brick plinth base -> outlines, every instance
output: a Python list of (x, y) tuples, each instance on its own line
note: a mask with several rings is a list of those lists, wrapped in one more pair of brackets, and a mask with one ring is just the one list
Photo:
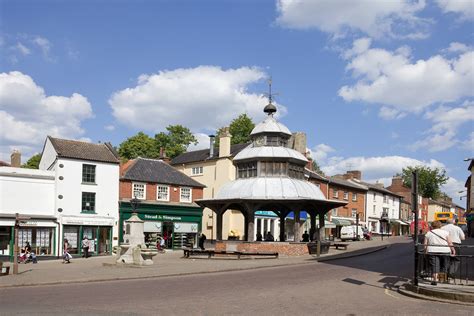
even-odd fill
[(256, 242), (234, 241), (216, 241), (215, 246), (215, 251), (229, 251), (252, 252), (277, 252), (281, 255), (288, 256), (299, 256), (308, 254), (308, 249), (306, 243), (291, 242)]

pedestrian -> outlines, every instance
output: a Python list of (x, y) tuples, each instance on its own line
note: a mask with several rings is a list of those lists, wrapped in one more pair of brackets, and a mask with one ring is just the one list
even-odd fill
[(256, 237), (256, 241), (262, 241), (263, 237), (261, 233), (259, 232), (257, 232)]
[(447, 224), (441, 228), (449, 233), (449, 236), (454, 246), (456, 252), (456, 256), (452, 256), (450, 259), (450, 263), (449, 272), (452, 276), (456, 273), (459, 268), (460, 260), (457, 256), (461, 255), (461, 246), (462, 240), (465, 240), (465, 236), (463, 231), (460, 227), (453, 224), (454, 220), (448, 218)]
[(201, 233), (201, 236), (200, 234), (198, 245), (199, 243), (199, 247), (201, 250), (205, 250), (204, 243), (207, 238), (205, 234)]
[(63, 250), (63, 259), (62, 263), (70, 263), (70, 259), (73, 257), (69, 254), (69, 249), (70, 245), (69, 244), (68, 239), (64, 239)]
[(274, 241), (274, 238), (270, 231), (268, 231), (265, 237), (265, 241)]
[(425, 236), (424, 243), (425, 253), (428, 254), (428, 258), (432, 274), (432, 280), (431, 285), (437, 285), (438, 277), (439, 272), (447, 273), (447, 270), (449, 262), (449, 255), (455, 255), (455, 250), (452, 243), (448, 232), (441, 229), (441, 221), (435, 221), (431, 223), (432, 230), (428, 232)]
[(82, 252), (82, 257), (87, 258), (89, 257), (89, 253), (90, 243), (87, 237), (88, 236), (84, 236), (84, 237), (81, 244), (82, 245), (82, 249), (83, 253)]
[(305, 230), (303, 234), (302, 235), (302, 242), (309, 242), (309, 235), (307, 231)]

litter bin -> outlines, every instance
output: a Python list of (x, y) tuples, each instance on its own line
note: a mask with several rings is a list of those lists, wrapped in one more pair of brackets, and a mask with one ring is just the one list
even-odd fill
[[(317, 242), (308, 242), (307, 245), (309, 254), (313, 255), (317, 255)], [(328, 241), (320, 241), (321, 245), (320, 252), (320, 254), (327, 254), (329, 250), (330, 242)]]

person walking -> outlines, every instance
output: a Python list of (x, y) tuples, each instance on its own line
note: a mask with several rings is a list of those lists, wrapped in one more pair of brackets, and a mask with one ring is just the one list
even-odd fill
[(425, 253), (428, 254), (428, 258), (431, 269), (432, 275), (432, 280), (431, 285), (437, 285), (438, 277), (438, 273), (441, 272), (447, 273), (447, 269), (449, 264), (449, 255), (455, 255), (455, 250), (453, 246), (452, 242), (447, 231), (441, 229), (441, 221), (435, 221), (431, 223), (432, 230), (428, 232), (425, 236), (424, 243)]
[(82, 242), (82, 257), (84, 258), (88, 258), (89, 256), (89, 251), (90, 243), (87, 237), (88, 236), (84, 236)]
[(265, 237), (265, 241), (274, 241), (274, 238), (270, 231), (268, 231)]
[(200, 237), (199, 238), (198, 245), (201, 250), (205, 250), (204, 243), (207, 238), (205, 234), (201, 233)]
[(457, 256), (461, 255), (461, 246), (462, 240), (465, 240), (465, 236), (463, 230), (458, 226), (454, 225), (454, 220), (448, 218), (447, 225), (445, 225), (441, 228), (449, 233), (449, 236), (454, 246), (456, 252), (456, 256), (455, 256), (450, 257), (450, 266), (448, 271), (450, 275), (455, 275), (459, 268), (460, 264), (460, 258)]
[(73, 257), (69, 254), (69, 249), (70, 245), (69, 244), (68, 239), (64, 239), (63, 250), (63, 259), (62, 263), (70, 263), (70, 259)]

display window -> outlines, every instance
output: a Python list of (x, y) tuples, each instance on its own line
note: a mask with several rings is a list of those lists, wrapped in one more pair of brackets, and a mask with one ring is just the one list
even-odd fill
[(39, 227), (33, 227), (31, 228), (20, 228), (18, 232), (18, 244), (20, 248), (25, 247), (27, 242), (29, 243), (31, 247), (33, 252), (37, 255), (53, 255), (53, 248), (54, 228), (50, 228), (46, 227), (45, 228)]
[(3, 227), (0, 227), (0, 255), (4, 255), (6, 256), (10, 255), (10, 252), (12, 252), (12, 227), (5, 226), (1, 226)]

